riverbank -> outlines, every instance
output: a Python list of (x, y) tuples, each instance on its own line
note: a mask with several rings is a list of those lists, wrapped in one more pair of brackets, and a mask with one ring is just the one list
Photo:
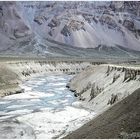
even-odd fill
[(7, 95), (15, 94), (20, 93), (24, 91), (24, 89), (21, 89), (19, 85), (23, 82), (22, 81), (30, 79), (31, 77), (38, 76), (41, 74), (56, 73), (76, 74), (82, 71), (88, 67), (94, 65), (99, 65), (109, 63), (119, 63), (123, 64), (130, 63), (138, 63), (138, 60), (123, 60), (101, 59), (82, 58), (78, 57), (79, 58), (74, 57), (74, 58), (69, 57), (65, 58), (58, 57), (54, 58), (50, 57), (46, 58), (39, 58), (33, 57), (35, 58), (26, 57), (22, 57), (16, 56), (18, 57), (12, 56), (14, 57), (10, 56), (6, 57), (7, 56), (0, 56), (0, 97), (3, 97)]
[(23, 92), (23, 89), (19, 87), (19, 85), (21, 81), (19, 76), (5, 65), (6, 64), (1, 63), (0, 66), (0, 97), (5, 97), (3, 96), (14, 94)]
[(75, 96), (81, 101), (79, 106), (83, 107), (88, 108), (95, 112), (96, 116), (94, 116), (93, 120), (83, 126), (79, 129), (65, 137), (65, 138), (78, 139), (88, 138), (92, 139), (97, 138), (133, 138), (137, 137), (140, 138), (139, 122), (140, 120), (138, 116), (140, 115), (140, 106), (139, 101), (140, 89), (139, 91), (140, 85), (140, 66), (134, 66), (108, 65), (101, 65), (99, 66), (92, 66), (80, 73), (75, 76), (67, 85), (70, 90), (74, 92)]
[[(46, 60), (43, 59), (39, 60), (9, 60), (1, 61), (0, 64), (0, 85), (1, 89), (0, 90), (0, 97), (3, 97), (7, 95), (15, 94), (20, 93), (24, 91), (25, 90), (19, 87), (21, 86), (19, 86), (22, 82), (31, 78), (32, 77), (38, 76), (44, 74), (55, 73), (60, 74), (64, 73), (69, 74), (75, 74), (80, 72), (86, 68), (86, 67), (91, 65), (95, 63), (92, 63), (91, 61), (87, 62), (83, 61), (76, 60), (78, 61), (60, 61)], [(101, 63), (99, 62), (98, 62), (94, 64), (99, 64)]]
[(122, 100), (109, 108), (109, 109), (96, 117), (83, 126), (65, 137), (63, 138), (68, 139), (140, 139), (140, 95), (140, 89), (137, 89), (137, 90), (123, 100)]
[(80, 100), (82, 101), (81, 107), (82, 106), (91, 109), (94, 111), (99, 113), (105, 110), (112, 105), (117, 102), (125, 98), (132, 93), (137, 89), (140, 88), (140, 67), (124, 66), (105, 64), (105, 65), (96, 66), (92, 66), (88, 68), (82, 72), (76, 75), (67, 85), (67, 86), (70, 90), (74, 92), (75, 96)]
[[(70, 115), (72, 119), (72, 117), (76, 115), (78, 123), (74, 123), (73, 127), (64, 127), (58, 132), (56, 131), (54, 138), (63, 138), (66, 134), (70, 134), (66, 138), (85, 138), (89, 133), (89, 138), (96, 137), (101, 138), (99, 137), (106, 138), (105, 135), (91, 135), (93, 127), (84, 132), (84, 128), (82, 127), (71, 134), (68, 133), (74, 130), (81, 126), (92, 118), (95, 119), (106, 111), (123, 101), (133, 93), (140, 87), (140, 67), (135, 65), (134, 67), (124, 64), (120, 65), (102, 64), (101, 62), (75, 61), (57, 61), (35, 60), (16, 60), (8, 61), (2, 61), (0, 64), (1, 65), (0, 70), (0, 86), (1, 84), (0, 96), (3, 97), (7, 95), (12, 95), (5, 97), (13, 100), (17, 99), (21, 101), (22, 99), (27, 100), (31, 99), (36, 100), (45, 96), (44, 93), (37, 93), (33, 94), (32, 92), (28, 92), (28, 94), (22, 92), (26, 89), (24, 86), (19, 86), (25, 81), (30, 80), (34, 77), (38, 77), (46, 74), (48, 75), (55, 74), (59, 75), (64, 74), (70, 75), (77, 74), (70, 81), (67, 85), (66, 85), (75, 97), (77, 97), (77, 101), (72, 103), (72, 106), (75, 106), (77, 108), (85, 108), (86, 112), (90, 112), (89, 110), (94, 113), (94, 115), (90, 115), (87, 113), (84, 121), (81, 121), (80, 117), (77, 116), (79, 111), (68, 108), (63, 112), (65, 115), (65, 119)], [(34, 126), (38, 133), (38, 130), (42, 130), (40, 134), (38, 134), (38, 138), (47, 137), (49, 130), (45, 129), (46, 125), (45, 124), (44, 122), (40, 121), (46, 114), (43, 112), (37, 112), (40, 110), (36, 109), (32, 112), (28, 112), (30, 113), (24, 116), (26, 117), (18, 117), (19, 122), (26, 122), (30, 120), (27, 127), (38, 121), (41, 125), (45, 125), (40, 128), (40, 125), (32, 126), (34, 129)], [(2, 114), (1, 119), (5, 117), (11, 117), (10, 115)], [(28, 113), (22, 107), (21, 109), (21, 113)], [(12, 119), (12, 125), (17, 126), (15, 120)], [(122, 134), (120, 130), (118, 134), (114, 136), (119, 136)], [(47, 115), (51, 116), (51, 113), (58, 113), (54, 111)], [(42, 133), (45, 130), (46, 132), (44, 136)], [(19, 138), (25, 138), (20, 135), (19, 133)], [(53, 129), (50, 134), (55, 133)], [(35, 119), (32, 119), (34, 115), (36, 115)], [(134, 113), (138, 112), (139, 107)], [(124, 110), (122, 108), (122, 112), (119, 113), (122, 114)], [(127, 130), (125, 133), (130, 134)], [(21, 93), (17, 96), (16, 93)], [(38, 119), (38, 115), (40, 116), (39, 121)], [(64, 120), (64, 117), (59, 120)], [(37, 134), (35, 132), (33, 135), (34, 136)], [(4, 125), (4, 130), (6, 126), (8, 125)], [(69, 114), (71, 111), (74, 113)], [(18, 113), (17, 109), (15, 112)], [(32, 85), (29, 86), (34, 86), (34, 84)], [(87, 120), (87, 116), (89, 117)], [(90, 125), (92, 126), (92, 122)], [(78, 127), (74, 126), (78, 125)], [(32, 133), (32, 129), (30, 132)], [(48, 123), (46, 119), (47, 124)]]

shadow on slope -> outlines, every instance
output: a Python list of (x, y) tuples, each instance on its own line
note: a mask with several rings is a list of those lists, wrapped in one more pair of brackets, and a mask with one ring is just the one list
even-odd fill
[(84, 57), (89, 58), (100, 58), (105, 59), (103, 58), (115, 59), (113, 58), (122, 59), (133, 59), (140, 58), (140, 52), (138, 51), (133, 50), (129, 49), (116, 45), (115, 47), (109, 46), (104, 45), (102, 44), (95, 48), (90, 48), (84, 49), (86, 48), (81, 48), (69, 45), (52, 40), (47, 38), (48, 51), (52, 53), (51, 54), (55, 55), (68, 56)]
[(106, 111), (89, 122), (82, 127), (65, 137), (65, 138), (74, 139), (85, 139), (102, 138), (106, 139), (115, 138), (140, 138), (140, 88), (139, 88), (132, 94), (127, 97), (123, 100), (119, 102)]

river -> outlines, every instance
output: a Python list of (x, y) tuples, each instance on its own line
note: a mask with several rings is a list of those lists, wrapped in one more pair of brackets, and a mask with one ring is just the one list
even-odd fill
[(66, 85), (73, 75), (60, 74), (62, 75), (44, 75), (36, 77), (24, 82), (21, 87), (25, 89), (24, 93), (7, 96), (1, 99), (0, 100), (0, 138), (61, 138), (69, 133), (74, 130), (78, 128), (91, 119), (94, 115), (94, 113), (74, 105), (80, 102), (75, 98), (73, 93), (66, 88)]

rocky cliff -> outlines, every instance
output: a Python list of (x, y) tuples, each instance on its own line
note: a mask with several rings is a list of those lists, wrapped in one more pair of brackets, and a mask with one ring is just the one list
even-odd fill
[(81, 72), (88, 66), (93, 64), (89, 62), (85, 62), (77, 61), (79, 62), (63, 61), (54, 61), (36, 60), (15, 60), (17, 61), (13, 61), (1, 62), (0, 65), (0, 97), (2, 96), (19, 93), (24, 92), (24, 90), (19, 87), (21, 86), (19, 86), (23, 81), (28, 79), (34, 76), (40, 76), (40, 75), (53, 73), (54, 74), (63, 74), (61, 73), (70, 74), (75, 74)]
[(74, 105), (80, 106), (91, 109), (96, 114), (94, 118), (86, 124), (80, 128), (63, 138), (70, 139), (98, 139), (127, 138), (132, 138), (130, 139), (140, 138), (139, 120), (140, 110), (140, 105), (139, 101), (140, 91), (140, 70), (139, 66), (123, 65), (104, 65), (96, 66), (92, 66), (87, 68), (82, 72), (77, 75), (72, 79), (70, 81), (67, 86), (70, 90), (74, 92), (74, 95), (80, 100)]
[[(0, 2), (0, 50), (1, 54), (20, 55), (42, 55), (46, 56), (51, 55), (64, 56), (62, 55), (79, 56), (98, 57), (103, 56), (104, 58), (110, 56), (115, 57), (119, 56), (135, 58), (139, 56), (140, 46), (139, 48), (140, 39), (140, 17), (139, 19), (140, 11), (140, 2), (129, 2), (125, 1), (119, 2), (49, 2), (45, 2)], [(82, 48), (93, 48), (89, 50)]]
[(76, 97), (81, 101), (79, 105), (91, 109), (97, 113), (97, 114), (104, 111), (117, 102), (124, 99), (125, 98), (132, 93), (137, 89), (140, 88), (140, 71), (139, 67), (124, 66), (110, 65), (101, 65), (99, 66), (93, 66), (88, 68), (79, 74), (77, 75), (68, 83), (67, 87), (69, 87), (71, 91), (73, 91)]
[(41, 2), (32, 3), (24, 2), (21, 4), (23, 8), (24, 14), (29, 18), (30, 15), (30, 23), (31, 27), (35, 29), (36, 33), (43, 37), (48, 37), (60, 42), (61, 42), (75, 46), (85, 48), (94, 48), (100, 45), (113, 46), (120, 46), (131, 49), (140, 50), (139, 45), (139, 41), (140, 33), (139, 35), (140, 25), (139, 17), (140, 13), (140, 2), (121, 2), (45, 2), (39, 3)]
[(26, 22), (26, 20), (22, 17), (20, 13), (17, 9), (16, 2), (0, 2), (0, 51), (4, 53), (11, 53), (17, 51), (15, 50), (19, 51), (19, 54), (25, 51), (23, 50), (26, 49), (26, 52), (31, 51), (33, 50), (31, 48), (34, 43), (35, 42), (34, 37), (32, 30), (31, 30)]

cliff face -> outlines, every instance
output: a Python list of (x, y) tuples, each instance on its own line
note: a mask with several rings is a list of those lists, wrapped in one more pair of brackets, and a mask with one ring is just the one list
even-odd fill
[(26, 23), (25, 19), (20, 15), (19, 11), (17, 11), (17, 7), (16, 2), (0, 2), (0, 50), (1, 52), (10, 53), (15, 52), (16, 50), (20, 53), (24, 52), (24, 49), (28, 49), (25, 51), (29, 51), (31, 46), (33, 42), (33, 33), (32, 31)]
[(139, 34), (140, 26), (140, 2), (121, 2), (41, 2), (43, 3), (37, 2), (24, 2), (21, 4), (23, 8), (24, 13), (29, 20), (31, 26), (34, 30), (39, 36), (52, 38), (54, 40), (68, 44), (78, 47), (87, 48), (94, 48), (100, 45), (111, 46), (115, 47), (120, 46), (136, 50), (140, 50), (139, 43), (140, 32)]
[(96, 66), (88, 68), (81, 73), (74, 77), (67, 86), (73, 91), (75, 92), (75, 96), (79, 98), (78, 99), (82, 101), (80, 105), (91, 109), (98, 113), (103, 111), (105, 110), (117, 102), (125, 98), (132, 93), (137, 89), (140, 87), (140, 69), (135, 67), (130, 67), (124, 66), (126, 67), (112, 65), (112, 66), (103, 65), (101, 66)]
[(13, 94), (19, 93), (23, 91), (19, 86), (20, 80), (19, 76), (14, 72), (10, 69), (9, 70), (5, 64), (0, 64), (0, 97), (8, 95)]
[(60, 74), (64, 73), (67, 74), (75, 74), (80, 72), (84, 70), (87, 66), (91, 65), (90, 62), (70, 62), (64, 61), (66, 62), (47, 61), (38, 60), (34, 61), (21, 60), (19, 61), (10, 61), (4, 62), (0, 64), (0, 97), (2, 96), (19, 93), (23, 92), (24, 90), (20, 88), (20, 85), (23, 81), (28, 79), (34, 76), (39, 76), (45, 74), (51, 74), (49, 73)]
[[(105, 53), (107, 55), (114, 53), (114, 54), (124, 56), (135, 57), (140, 55), (130, 50), (140, 51), (139, 42), (140, 44), (140, 6), (140, 2), (48, 2), (0, 2), (0, 51), (2, 54), (39, 55), (68, 55), (85, 56), (90, 54), (87, 50), (80, 50), (80, 48), (96, 48), (89, 52), (95, 52), (90, 55), (96, 57), (100, 56)], [(59, 44), (59, 42), (63, 43), (65, 44)], [(73, 46), (66, 46), (71, 45)]]
[(15, 62), (10, 62), (7, 64), (6, 65), (9, 69), (16, 73), (21, 79), (26, 79), (31, 76), (33, 75), (37, 75), (51, 73), (55, 73), (59, 74), (63, 73), (70, 74), (75, 74), (80, 72), (86, 68), (87, 66), (91, 65), (90, 62), (63, 62), (47, 61), (19, 61)]

